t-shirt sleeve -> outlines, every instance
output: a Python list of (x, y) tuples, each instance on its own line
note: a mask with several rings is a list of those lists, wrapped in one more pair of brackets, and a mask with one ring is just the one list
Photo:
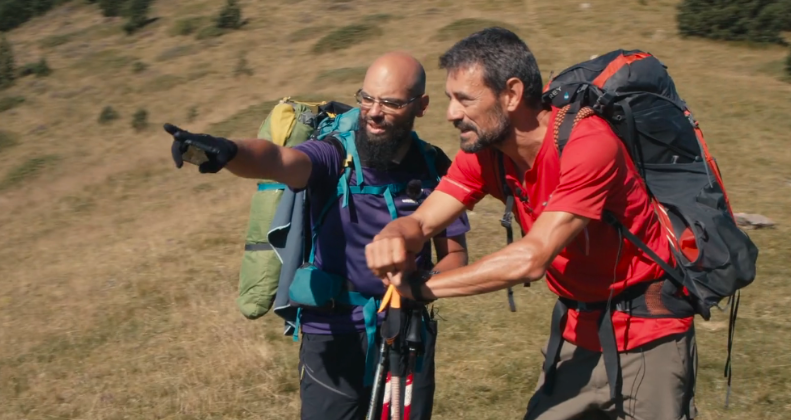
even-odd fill
[[(309, 140), (293, 147), (293, 149), (301, 151), (307, 155), (311, 161), (312, 165), (311, 173), (307, 185), (315, 189), (320, 189), (327, 186), (328, 182), (336, 183), (340, 175), (342, 159), (338, 149), (332, 144), (331, 140), (321, 141)], [(303, 189), (293, 189), (296, 193)]]
[(624, 179), (625, 159), (619, 139), (610, 131), (600, 127), (593, 121), (584, 121), (575, 131), (563, 151), (560, 161), (560, 180), (544, 211), (561, 211), (600, 221), (609, 194), (617, 185), (619, 179)]
[(486, 195), (482, 173), (482, 167), (480, 163), (478, 154), (470, 154), (460, 151), (456, 155), (447, 172), (442, 178), (436, 190), (451, 195), (462, 203), (470, 210)]

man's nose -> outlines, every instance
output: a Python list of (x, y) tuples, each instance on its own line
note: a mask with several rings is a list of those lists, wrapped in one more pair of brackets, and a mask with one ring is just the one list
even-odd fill
[(463, 119), (464, 115), (461, 106), (455, 100), (451, 100), (449, 104), (446, 112), (446, 116), (447, 120), (451, 122)]
[(382, 117), (384, 114), (382, 105), (378, 102), (374, 102), (368, 110), (368, 115), (375, 118)]

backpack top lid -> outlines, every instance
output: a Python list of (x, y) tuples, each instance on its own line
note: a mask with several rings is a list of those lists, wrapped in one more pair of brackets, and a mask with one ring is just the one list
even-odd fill
[(681, 108), (686, 108), (686, 104), (678, 95), (674, 82), (667, 71), (667, 67), (652, 54), (638, 50), (627, 50), (619, 49), (574, 65), (566, 69), (550, 80), (544, 89), (543, 99), (559, 109), (579, 100), (578, 95), (588, 92), (592, 95), (589, 99), (600, 100), (600, 106), (605, 108), (618, 96), (633, 93), (650, 93), (661, 96)]
[(674, 82), (663, 63), (651, 54), (637, 50), (617, 50), (572, 66), (562, 71), (544, 87), (543, 102), (565, 110), (573, 116), (559, 131), (558, 145), (561, 152), (568, 139), (575, 114), (585, 107), (590, 107), (595, 114), (607, 120), (618, 136), (625, 141), (635, 163), (642, 171), (644, 164), (675, 163), (686, 163), (705, 160), (708, 156), (696, 133), (697, 124), (687, 106), (678, 93)]

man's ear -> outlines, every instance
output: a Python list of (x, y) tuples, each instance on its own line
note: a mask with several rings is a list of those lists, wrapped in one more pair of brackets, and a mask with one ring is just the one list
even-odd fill
[(416, 112), (416, 117), (420, 117), (424, 116), (426, 111), (429, 104), (429, 98), (428, 94), (424, 94), (418, 101), (419, 101), (419, 109), (417, 113)]
[(510, 112), (515, 111), (522, 100), (524, 89), (524, 84), (520, 79), (513, 77), (506, 81), (506, 87), (503, 93), (503, 105), (506, 110)]

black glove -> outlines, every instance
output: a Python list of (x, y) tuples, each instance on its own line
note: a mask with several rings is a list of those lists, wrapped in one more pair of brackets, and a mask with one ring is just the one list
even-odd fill
[(173, 136), (174, 140), (171, 149), (172, 157), (177, 168), (181, 168), (184, 162), (183, 155), (187, 151), (190, 146), (203, 152), (206, 156), (207, 160), (199, 164), (199, 173), (215, 173), (219, 171), (234, 158), (238, 150), (237, 144), (227, 139), (219, 137), (215, 137), (205, 134), (195, 134), (188, 132), (166, 122), (163, 129)]

